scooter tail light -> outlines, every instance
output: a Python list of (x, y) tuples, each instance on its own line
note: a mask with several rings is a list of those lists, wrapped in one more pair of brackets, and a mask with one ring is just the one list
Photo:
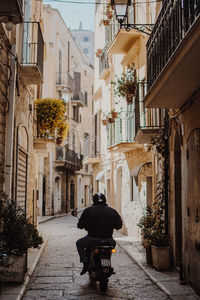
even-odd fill
[(116, 253), (116, 249), (112, 249), (111, 251), (112, 253)]
[(94, 253), (98, 253), (100, 251), (98, 249), (94, 249)]

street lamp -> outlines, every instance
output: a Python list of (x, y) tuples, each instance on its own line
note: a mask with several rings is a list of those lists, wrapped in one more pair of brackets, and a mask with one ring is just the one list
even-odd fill
[(129, 24), (128, 15), (128, 9), (131, 5), (132, 0), (111, 0), (111, 5), (112, 7), (115, 11), (116, 18), (120, 25), (120, 29), (125, 28), (126, 31), (130, 31), (131, 28), (135, 29), (148, 35), (150, 35), (151, 32), (154, 24)]

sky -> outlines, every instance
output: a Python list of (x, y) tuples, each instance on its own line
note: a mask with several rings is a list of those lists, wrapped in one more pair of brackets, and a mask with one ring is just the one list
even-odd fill
[[(60, 0), (62, 1), (56, 0), (57, 1), (49, 0), (43, 0), (44, 5), (45, 4), (50, 4), (53, 8), (57, 8), (61, 14), (67, 26), (71, 29), (79, 29), (80, 23), (81, 21), (82, 23), (82, 29), (90, 30), (94, 31), (94, 14), (95, 6), (94, 4), (90, 4), (87, 2), (93, 3), (96, 1), (92, 0)], [(79, 3), (73, 3), (77, 1)]]

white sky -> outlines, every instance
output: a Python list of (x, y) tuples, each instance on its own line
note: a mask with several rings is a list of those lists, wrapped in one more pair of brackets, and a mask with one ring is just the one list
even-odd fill
[(60, 12), (67, 26), (71, 29), (79, 29), (80, 22), (82, 22), (82, 28), (85, 29), (94, 31), (94, 13), (95, 5), (93, 4), (84, 4), (84, 2), (89, 2), (93, 3), (96, 1), (92, 0), (72, 0), (72, 2), (74, 2), (78, 1), (80, 3), (67, 3), (67, 1), (71, 1), (69, 0), (62, 0), (60, 3), (59, 0), (55, 1), (49, 0), (50, 1), (44, 0), (43, 1), (44, 4), (50, 4), (53, 8), (57, 8)]

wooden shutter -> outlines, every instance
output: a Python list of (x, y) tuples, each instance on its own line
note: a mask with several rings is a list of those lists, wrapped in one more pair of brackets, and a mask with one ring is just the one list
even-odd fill
[(16, 199), (17, 203), (20, 207), (26, 211), (26, 207), (27, 191), (27, 178), (28, 160), (28, 156), (26, 152), (19, 146), (18, 148), (17, 155), (17, 159), (16, 178)]

